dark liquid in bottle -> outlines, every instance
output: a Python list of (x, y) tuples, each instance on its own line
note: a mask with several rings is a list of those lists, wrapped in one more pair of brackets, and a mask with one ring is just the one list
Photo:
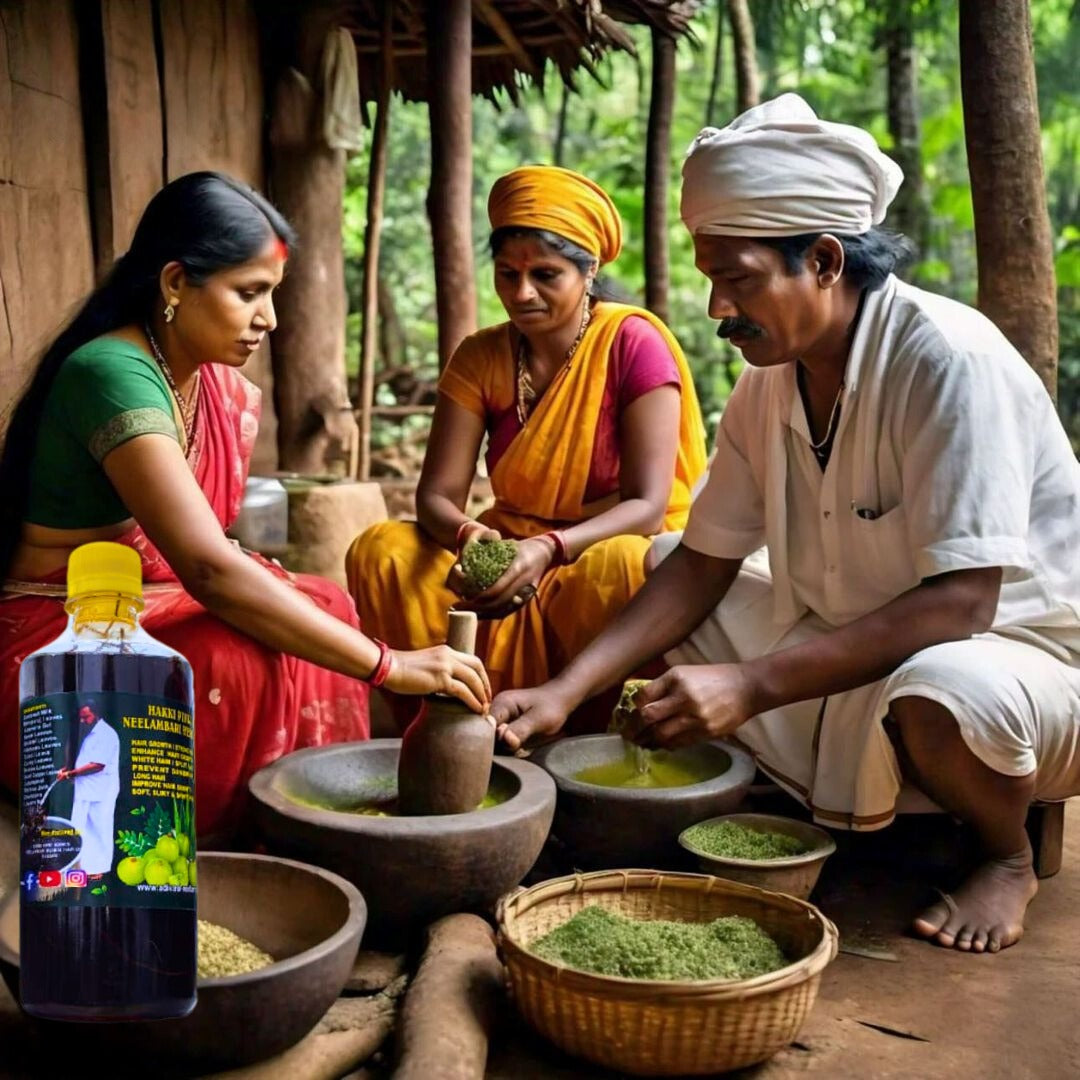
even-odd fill
[[(31, 1014), (59, 1019), (94, 1021), (149, 1019), (184, 1016), (196, 1006), (196, 911), (115, 906), (63, 906), (23, 902), (20, 913), (20, 996), (23, 1007)], [(184, 666), (177, 659), (157, 656), (74, 652), (29, 656), (22, 665), (22, 690), (25, 697), (67, 692), (124, 692), (175, 699), (185, 709), (190, 709), (189, 684)]]

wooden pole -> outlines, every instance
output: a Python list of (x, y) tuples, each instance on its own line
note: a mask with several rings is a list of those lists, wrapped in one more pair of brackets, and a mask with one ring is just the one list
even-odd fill
[(668, 210), (669, 166), (672, 118), (675, 92), (675, 68), (676, 46), (674, 39), (654, 28), (652, 32), (652, 79), (647, 138), (644, 203), (645, 306), (665, 322), (668, 317), (669, 266), (668, 253)]
[(370, 446), (372, 409), (374, 402), (375, 366), (378, 332), (378, 267), (387, 167), (388, 129), (393, 73), (393, 6), (388, 3), (383, 5), (382, 38), (376, 120), (373, 133), (369, 169), (364, 253), (359, 418), (359, 478), (366, 481), (370, 476)]
[(1046, 199), (1030, 17), (1027, 0), (960, 0), (959, 17), (961, 88), (976, 234), (979, 309), (992, 319), (1043, 380), (1051, 396), (1056, 394), (1058, 330), (1052, 237)]
[(433, 0), (429, 5), (429, 111), (431, 130), (431, 174), (427, 205), (433, 240), (440, 367), (444, 366), (461, 340), (476, 330), (476, 300), (472, 243), (472, 13), (470, 0)]

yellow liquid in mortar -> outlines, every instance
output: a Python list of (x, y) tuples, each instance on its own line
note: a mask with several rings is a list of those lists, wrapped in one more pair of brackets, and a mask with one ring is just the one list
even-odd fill
[(574, 774), (573, 778), (582, 783), (607, 787), (655, 789), (688, 786), (712, 779), (719, 774), (715, 767), (706, 762), (698, 761), (690, 763), (675, 758), (666, 751), (644, 751), (646, 769), (640, 770), (636, 748), (628, 743), (623, 758), (603, 765), (590, 767)]

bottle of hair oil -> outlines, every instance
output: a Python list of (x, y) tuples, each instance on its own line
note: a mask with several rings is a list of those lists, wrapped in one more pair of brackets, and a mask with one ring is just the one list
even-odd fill
[(183, 657), (146, 633), (138, 622), (143, 607), (140, 557), (131, 547), (111, 543), (91, 543), (74, 550), (68, 562), (68, 626), (60, 637), (23, 660), (20, 671), (21, 755), (20, 998), (27, 1013), (55, 1019), (97, 1021), (171, 1018), (188, 1014), (196, 1003), (196, 877), (194, 815), (193, 695), (191, 668)]

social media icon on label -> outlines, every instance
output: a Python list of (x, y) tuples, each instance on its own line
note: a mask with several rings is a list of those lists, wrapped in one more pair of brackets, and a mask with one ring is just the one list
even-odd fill
[(65, 878), (65, 884), (69, 887), (85, 887), (88, 882), (87, 873), (81, 870), (66, 871)]
[(37, 885), (37, 875), (33, 872), (28, 872), (25, 876), (23, 882), (24, 888), (28, 891), (32, 891), (36, 889)]
[(39, 873), (38, 879), (38, 883), (41, 888), (58, 888), (62, 883), (62, 875), (60, 871), (52, 870), (44, 870)]

